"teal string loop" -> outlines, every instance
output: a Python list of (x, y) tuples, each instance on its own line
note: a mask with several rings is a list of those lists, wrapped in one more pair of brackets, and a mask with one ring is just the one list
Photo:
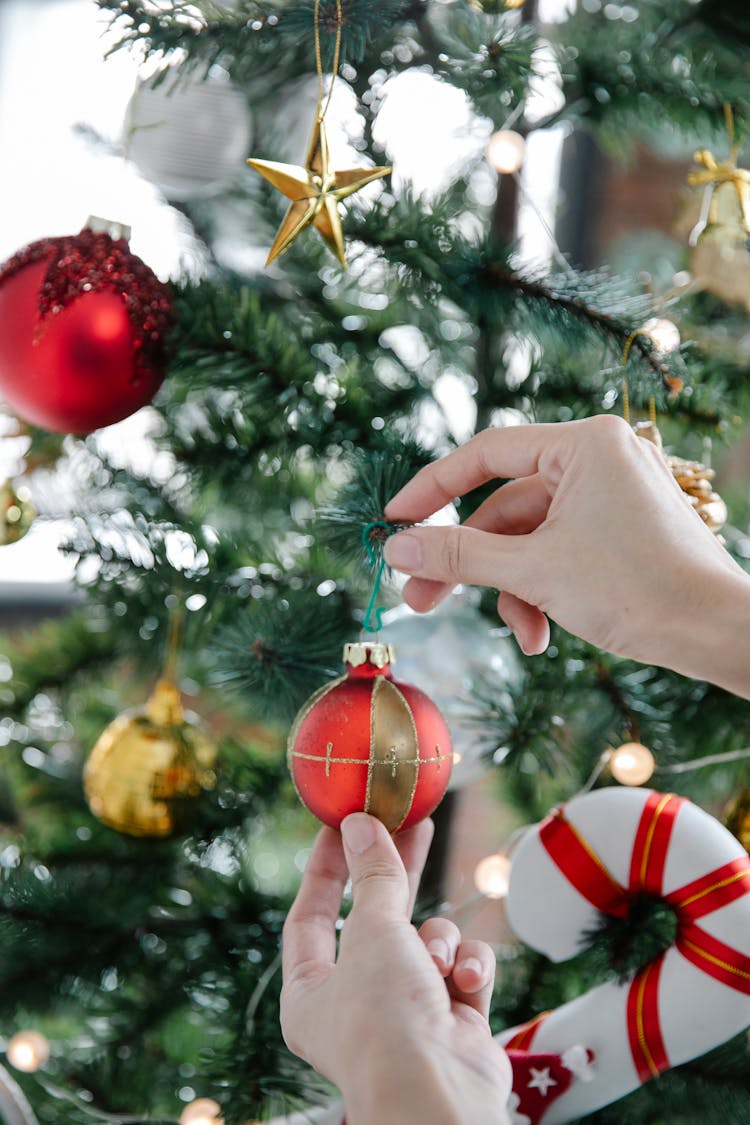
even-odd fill
[[(364, 526), (361, 538), (367, 555), (368, 565), (372, 567), (378, 564), (371, 595), (365, 613), (362, 627), (365, 632), (376, 633), (382, 628), (382, 617), (386, 608), (382, 606), (376, 608), (375, 604), (377, 600), (386, 563), (383, 555), (378, 559), (377, 554), (370, 537), (373, 530), (378, 528), (386, 531), (390, 536), (398, 529), (385, 521), (374, 521)], [(371, 624), (374, 614), (375, 624)]]

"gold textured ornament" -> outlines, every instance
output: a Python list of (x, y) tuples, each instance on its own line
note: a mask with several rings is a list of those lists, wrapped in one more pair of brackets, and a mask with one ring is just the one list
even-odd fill
[(0, 485), (0, 546), (11, 544), (17, 542), (27, 533), (37, 514), (31, 500), (30, 490), (22, 484), (15, 489), (11, 481), (6, 481)]
[(304, 167), (265, 160), (250, 159), (246, 162), (292, 201), (267, 258), (266, 267), (288, 249), (300, 233), (312, 224), (317, 229), (342, 266), (346, 266), (345, 250), (339, 203), (371, 182), (390, 174), (391, 167), (360, 168), (340, 171), (331, 170), (328, 143), (320, 102), (316, 110), (314, 126)]
[[(698, 514), (710, 530), (715, 533), (719, 532), (726, 522), (728, 514), (725, 502), (713, 489), (712, 483), (716, 472), (700, 462), (687, 460), (670, 454), (665, 454), (665, 460), (677, 482)], [(655, 444), (662, 450), (662, 440), (657, 425), (652, 421), (642, 421), (635, 424), (634, 429), (638, 436)]]
[(201, 792), (215, 786), (214, 766), (217, 750), (197, 716), (183, 709), (179, 690), (171, 679), (161, 679), (156, 685), (144, 707), (125, 712), (108, 725), (97, 741), (86, 763), (83, 779), (86, 797), (92, 813), (105, 824), (128, 836), (168, 837), (185, 825)]
[(746, 788), (728, 807), (725, 816), (725, 823), (730, 832), (737, 838), (745, 849), (750, 852), (750, 788)]

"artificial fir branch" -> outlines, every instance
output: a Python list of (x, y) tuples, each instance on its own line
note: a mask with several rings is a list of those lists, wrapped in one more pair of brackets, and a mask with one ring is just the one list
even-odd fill
[[(243, 0), (233, 12), (208, 0), (186, 6), (174, 0), (169, 7), (158, 10), (140, 0), (95, 0), (100, 9), (111, 14), (113, 29), (119, 37), (113, 49), (139, 44), (150, 54), (168, 53), (178, 48), (187, 58), (186, 70), (199, 67), (206, 71), (219, 60), (229, 68), (238, 83), (272, 73), (282, 52), (285, 57), (284, 77), (287, 81), (291, 72), (303, 73), (315, 69), (312, 37), (314, 4), (311, 0), (280, 4), (270, 12), (268, 5), (251, 0)], [(374, 41), (382, 38), (398, 20), (408, 16), (415, 6), (412, 0), (381, 0), (376, 7), (364, 0), (342, 0), (344, 35), (342, 43), (341, 61), (357, 64)], [(335, 4), (324, 1), (321, 7), (320, 29), (323, 52), (330, 59), (335, 35)]]
[(269, 706), (283, 718), (290, 718), (314, 689), (338, 674), (343, 645), (351, 636), (354, 629), (348, 599), (340, 592), (317, 598), (311, 591), (311, 597), (303, 600), (298, 594), (267, 604), (260, 600), (248, 607), (234, 624), (221, 631), (216, 639), (216, 661), (215, 682), (240, 689), (268, 714)]
[(431, 459), (424, 448), (415, 438), (395, 432), (383, 434), (371, 450), (354, 450), (350, 464), (351, 478), (340, 490), (334, 502), (319, 512), (324, 540), (331, 548), (349, 557), (358, 556), (365, 562), (372, 561), (363, 543), (363, 533), (369, 527), (368, 542), (378, 557), (387, 535), (380, 526), (385, 522), (384, 510), (389, 500)]

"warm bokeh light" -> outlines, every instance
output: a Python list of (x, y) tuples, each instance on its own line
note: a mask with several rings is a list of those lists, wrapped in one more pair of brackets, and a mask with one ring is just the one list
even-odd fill
[(188, 1104), (183, 1110), (179, 1119), (181, 1125), (223, 1125), (223, 1120), (220, 1115), (222, 1109), (214, 1099), (200, 1098)]
[(499, 173), (513, 173), (520, 169), (524, 160), (526, 143), (522, 135), (512, 130), (500, 130), (492, 135), (487, 145), (486, 154), (489, 164)]
[(477, 890), (488, 898), (497, 899), (504, 898), (508, 892), (511, 863), (509, 857), (496, 853), (483, 858), (477, 865), (474, 874), (474, 880)]
[(28, 1073), (32, 1073), (42, 1068), (49, 1058), (50, 1049), (48, 1040), (42, 1033), (31, 1030), (23, 1030), (12, 1036), (8, 1043), (6, 1053), (9, 1063), (18, 1070)]
[(661, 354), (668, 354), (676, 350), (680, 345), (681, 339), (679, 330), (673, 322), (665, 318), (651, 318), (642, 326), (641, 333), (651, 339), (657, 351)]
[(622, 745), (613, 751), (610, 761), (610, 769), (614, 778), (623, 785), (632, 786), (638, 786), (643, 784), (651, 778), (655, 768), (655, 760), (651, 751), (640, 743), (630, 742)]

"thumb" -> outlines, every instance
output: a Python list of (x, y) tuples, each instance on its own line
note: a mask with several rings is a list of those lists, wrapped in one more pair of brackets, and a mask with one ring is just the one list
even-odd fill
[(380, 820), (365, 813), (355, 813), (346, 817), (340, 826), (345, 855), (352, 882), (352, 893), (355, 911), (364, 908), (390, 916), (407, 914), (409, 898), (408, 878), (401, 858), (389, 833)]
[(533, 532), (522, 535), (510, 535), (491, 532), (467, 525), (446, 527), (416, 526), (393, 536), (385, 543), (384, 554), (388, 565), (404, 573), (424, 579), (448, 583), (452, 586), (463, 583), (506, 589), (523, 596), (523, 588), (527, 585)]

